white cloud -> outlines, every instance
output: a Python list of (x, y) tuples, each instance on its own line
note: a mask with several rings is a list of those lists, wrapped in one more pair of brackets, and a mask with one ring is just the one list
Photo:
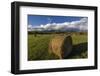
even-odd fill
[(31, 25), (28, 26), (28, 30), (29, 29), (37, 31), (48, 30), (67, 30), (65, 31), (70, 30), (74, 30), (83, 31), (87, 31), (88, 27), (87, 29), (88, 25), (88, 18), (82, 18), (81, 20), (77, 21), (67, 22), (67, 21), (63, 23), (49, 23), (45, 25), (35, 26), (34, 27)]
[(33, 27), (32, 25), (28, 25), (28, 31), (31, 31)]

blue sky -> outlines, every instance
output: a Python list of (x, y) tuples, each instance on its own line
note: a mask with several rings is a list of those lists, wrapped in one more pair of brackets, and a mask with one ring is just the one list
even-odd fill
[(35, 31), (33, 30), (37, 31), (52, 30), (67, 30), (65, 31), (72, 30), (87, 31), (88, 27), (88, 17), (84, 17), (70, 16), (51, 16), (37, 15), (28, 15), (28, 30), (31, 31)]
[(40, 24), (44, 25), (50, 23), (60, 23), (67, 22), (78, 21), (84, 17), (80, 17), (68, 16), (50, 16), (36, 15), (28, 15), (28, 25), (37, 26), (42, 25)]

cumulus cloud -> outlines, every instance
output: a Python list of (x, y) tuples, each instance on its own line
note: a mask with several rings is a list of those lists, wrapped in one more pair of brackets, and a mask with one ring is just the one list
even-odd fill
[(33, 27), (32, 25), (28, 25), (28, 31), (31, 31)]
[(77, 31), (75, 30), (82, 31), (87, 31), (88, 27), (87, 29), (88, 25), (88, 18), (82, 18), (81, 20), (77, 21), (67, 22), (67, 21), (63, 23), (49, 23), (45, 25), (35, 26), (34, 27), (31, 25), (28, 26), (28, 30), (32, 30), (30, 31), (34, 30), (32, 31), (38, 31), (51, 30), (59, 30), (72, 31)]

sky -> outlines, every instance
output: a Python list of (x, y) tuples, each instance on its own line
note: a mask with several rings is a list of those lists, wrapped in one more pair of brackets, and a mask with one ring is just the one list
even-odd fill
[(39, 15), (28, 15), (28, 28), (31, 32), (31, 30), (35, 31), (33, 30), (37, 31), (50, 30), (67, 30), (71, 29), (75, 30), (79, 29), (77, 30), (87, 30), (88, 20), (88, 18), (87, 17), (83, 17), (71, 16), (53, 16)]

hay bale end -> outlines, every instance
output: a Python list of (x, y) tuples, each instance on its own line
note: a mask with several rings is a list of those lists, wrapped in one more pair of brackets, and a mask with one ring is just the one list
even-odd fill
[(72, 50), (72, 37), (69, 35), (58, 35), (60, 36), (55, 36), (50, 40), (49, 47), (49, 53), (52, 53), (59, 57), (59, 59), (64, 59), (69, 55)]

